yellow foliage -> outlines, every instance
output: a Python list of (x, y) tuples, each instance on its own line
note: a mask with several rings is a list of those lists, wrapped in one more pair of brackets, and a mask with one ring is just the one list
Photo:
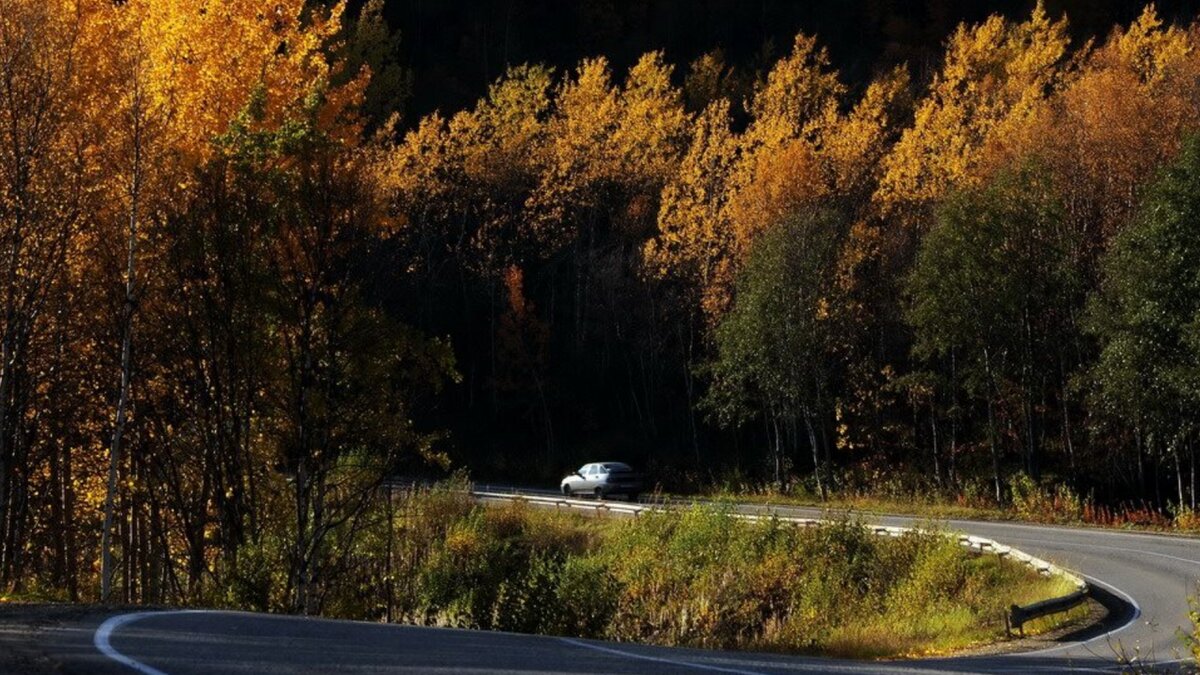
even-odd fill
[[(250, 103), (252, 94), (260, 89), (264, 96), (262, 125), (273, 125), (297, 113), (311, 92), (322, 90), (327, 98), (319, 113), (323, 129), (347, 139), (359, 133), (355, 111), (366, 79), (356, 78), (346, 88), (327, 90), (332, 68), (324, 51), (339, 30), (343, 4), (336, 4), (326, 17), (314, 12), (306, 16), (304, 0), (286, 0), (268, 5), (252, 0), (209, 0), (201, 4), (187, 0), (132, 0), (108, 4), (107, 21), (97, 28), (128, 46), (122, 50), (110, 46), (101, 53), (114, 56), (115, 64), (96, 61), (99, 68), (107, 67), (116, 91), (129, 95), (136, 85), (144, 88), (150, 110), (159, 111), (166, 121), (164, 140), (184, 164), (195, 165), (211, 153), (211, 139), (225, 131), (232, 120)], [(121, 64), (119, 54), (133, 63)]]
[[(647, 198), (655, 198), (682, 155), (690, 119), (684, 110), (681, 93), (670, 84), (671, 67), (663, 63), (661, 53), (645, 54), (632, 69), (621, 88), (614, 87), (606, 59), (584, 60), (574, 74), (558, 91), (554, 112), (548, 124), (548, 141), (545, 167), (537, 187), (527, 203), (537, 240), (551, 251), (573, 240), (595, 213), (610, 210), (616, 201), (636, 204)], [(633, 209), (613, 217), (628, 220), (647, 220), (654, 210)], [(625, 227), (640, 228), (639, 222), (626, 223)]]
[(819, 134), (830, 108), (835, 108), (846, 88), (838, 80), (836, 72), (830, 70), (829, 58), (825, 49), (817, 46), (816, 38), (801, 33), (796, 36), (791, 53), (775, 65), (764, 80), (757, 88), (749, 106), (753, 121), (747, 130), (745, 141), (752, 152), (758, 146), (775, 147), (791, 139)]
[(1179, 74), (1194, 50), (1187, 33), (1174, 26), (1164, 27), (1158, 16), (1153, 4), (1147, 4), (1139, 17), (1125, 30), (1116, 33), (1108, 50), (1100, 57), (1101, 61), (1120, 63), (1130, 69), (1144, 85), (1153, 85), (1163, 82), (1166, 78)]
[(706, 107), (693, 123), (691, 143), (675, 174), (664, 187), (657, 221), (658, 232), (656, 237), (646, 242), (643, 252), (648, 266), (655, 274), (663, 277), (674, 275), (686, 279), (702, 288), (706, 288), (715, 281), (723, 261), (728, 258), (731, 245), (730, 231), (724, 212), (727, 189), (726, 184), (736, 158), (736, 139), (730, 129), (729, 101), (718, 99)]
[(733, 281), (759, 234), (797, 210), (856, 197), (863, 203), (872, 190), (880, 161), (894, 129), (896, 107), (908, 90), (907, 72), (899, 68), (874, 82), (848, 114), (840, 111), (845, 90), (829, 67), (826, 51), (817, 47), (815, 40), (801, 34), (796, 39), (791, 54), (777, 63), (757, 90), (750, 109), (754, 116), (745, 133), (738, 137), (729, 130), (729, 103), (721, 98), (707, 107), (694, 123), (691, 147), (663, 191), (657, 235), (643, 247), (649, 269), (662, 276), (675, 275), (698, 287), (701, 306), (710, 321), (716, 321), (730, 304)]
[(1070, 225), (1080, 230), (1089, 249), (1083, 253), (1094, 256), (1136, 208), (1139, 186), (1176, 153), (1183, 135), (1200, 127), (1200, 53), (1197, 48), (1197, 32), (1164, 25), (1150, 6), (1126, 30), (1117, 29), (1101, 47), (1084, 52), (1077, 69), (1047, 107), (1020, 133), (1014, 133), (1007, 154), (996, 158), (996, 165), (1012, 162), (1014, 156), (1036, 156), (1046, 163), (1065, 205)]
[(619, 118), (611, 140), (616, 176), (640, 182), (639, 188), (654, 190), (659, 189), (677, 165), (686, 141), (687, 128), (692, 121), (683, 108), (681, 93), (671, 85), (672, 67), (664, 63), (661, 51), (643, 55), (631, 70), (622, 91)]
[(1066, 19), (1051, 21), (1040, 1), (1028, 21), (1014, 25), (996, 14), (974, 27), (960, 26), (950, 38), (942, 66), (925, 98), (918, 104), (912, 128), (906, 129), (885, 161), (877, 197), (887, 211), (928, 203), (941, 197), (951, 187), (978, 182), (985, 147), (1025, 124), (1045, 102), (1048, 95), (1060, 86), (1069, 42)]

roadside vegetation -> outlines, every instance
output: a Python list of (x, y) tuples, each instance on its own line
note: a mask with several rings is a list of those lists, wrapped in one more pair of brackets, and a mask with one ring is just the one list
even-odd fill
[(1190, 605), (1189, 618), (1191, 623), (1190, 630), (1182, 634), (1181, 638), (1193, 662), (1193, 669), (1200, 673), (1200, 584), (1197, 584), (1197, 595), (1190, 598)]
[[(374, 618), (421, 624), (598, 638), (678, 646), (777, 651), (865, 658), (882, 658), (942, 653), (1004, 639), (1007, 607), (1069, 592), (1066, 583), (989, 555), (973, 555), (951, 539), (935, 533), (880, 538), (850, 519), (810, 529), (779, 522), (750, 522), (737, 519), (721, 505), (704, 506), (677, 513), (651, 513), (632, 519), (589, 517), (514, 504), (481, 507), (451, 488), (396, 494), (390, 608), (380, 605), (390, 599), (378, 583), (386, 548), (366, 554), (329, 607), (331, 613), (349, 618)], [(1043, 630), (1074, 615), (1028, 624), (1026, 632)]]
[(1112, 505), (1100, 503), (1090, 494), (1082, 495), (1064, 483), (1036, 481), (1024, 474), (1016, 474), (1004, 484), (1005, 501), (998, 502), (981, 486), (953, 491), (942, 489), (918, 480), (908, 484), (894, 478), (877, 480), (872, 484), (850, 484), (854, 477), (844, 476), (839, 488), (822, 499), (819, 491), (799, 480), (781, 489), (776, 484), (735, 480), (720, 481), (715, 488), (695, 492), (704, 497), (819, 507), (835, 511), (906, 514), (937, 519), (1011, 520), (1046, 524), (1071, 525), (1193, 534), (1200, 534), (1200, 512), (1187, 506), (1159, 509), (1150, 502), (1125, 502)]

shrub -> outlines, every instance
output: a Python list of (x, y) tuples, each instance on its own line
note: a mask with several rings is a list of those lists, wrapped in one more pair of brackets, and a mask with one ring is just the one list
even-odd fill
[(568, 558), (561, 568), (556, 589), (554, 619), (549, 632), (559, 634), (593, 638), (606, 637), (624, 589), (611, 572), (603, 559), (593, 556), (573, 556)]
[(897, 537), (879, 537), (851, 519), (809, 528), (778, 521), (743, 521), (725, 505), (699, 506), (683, 512), (651, 512), (630, 520), (595, 518), (539, 510), (516, 504), (490, 508), (463, 502), (445, 492), (429, 491), (408, 495), (398, 543), (397, 585), (403, 587), (400, 618), (426, 624), (602, 638), (694, 647), (739, 648), (860, 656), (890, 656), (948, 648), (1004, 635), (1000, 614), (1010, 601), (1048, 590), (1047, 580), (991, 556), (973, 556), (951, 539), (935, 533), (912, 533)]
[(1174, 512), (1173, 522), (1174, 528), (1181, 531), (1190, 532), (1200, 532), (1200, 510), (1185, 507), (1181, 507)]
[(1061, 523), (1080, 522), (1085, 514), (1085, 501), (1068, 486), (1060, 483), (1051, 488), (1039, 484), (1026, 474), (1020, 472), (1010, 480), (1009, 485), (1013, 508), (1018, 519), (1035, 522), (1050, 522)]
[(1182, 632), (1181, 638), (1187, 650), (1190, 654), (1199, 672), (1200, 670), (1200, 595), (1189, 599), (1189, 619), (1191, 624), (1191, 628), (1190, 632)]

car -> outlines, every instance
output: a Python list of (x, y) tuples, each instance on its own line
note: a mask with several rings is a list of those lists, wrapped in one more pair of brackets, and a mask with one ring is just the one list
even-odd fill
[(562, 480), (560, 488), (564, 496), (589, 495), (599, 499), (618, 494), (624, 495), (631, 501), (636, 501), (643, 488), (643, 478), (624, 462), (592, 462), (585, 465)]

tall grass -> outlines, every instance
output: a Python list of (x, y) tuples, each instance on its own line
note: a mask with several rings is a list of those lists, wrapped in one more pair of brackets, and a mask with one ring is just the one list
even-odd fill
[(1009, 519), (1050, 524), (1081, 525), (1200, 534), (1200, 511), (1186, 506), (1172, 505), (1165, 509), (1143, 501), (1105, 504), (1096, 501), (1092, 495), (1078, 493), (1068, 485), (1050, 480), (1036, 481), (1024, 474), (1016, 474), (1007, 481), (1005, 503), (997, 503), (989, 485), (969, 481), (952, 488), (935, 484), (926, 476), (874, 474), (849, 471), (836, 477), (837, 490), (828, 501), (821, 501), (813, 490), (802, 482), (790, 483), (786, 492), (781, 492), (772, 485), (741, 480), (726, 480), (714, 494), (718, 497), (788, 502), (842, 509), (907, 513), (939, 518), (970, 518)]
[(469, 503), (450, 490), (406, 494), (396, 512), (405, 514), (393, 563), (398, 572), (395, 619), (413, 623), (589, 637), (683, 646), (781, 651), (860, 657), (889, 657), (940, 652), (1003, 638), (1006, 607), (1062, 592), (1061, 584), (991, 556), (974, 556), (949, 538), (929, 533), (880, 538), (851, 520), (806, 529), (778, 521), (744, 522), (722, 506), (699, 506), (685, 512), (655, 512), (632, 519), (597, 518), (535, 509), (519, 504), (487, 507)]
[(1197, 595), (1189, 598), (1189, 613), (1190, 629), (1186, 631), (1181, 630), (1180, 638), (1192, 660), (1192, 672), (1200, 673), (1200, 584), (1197, 584)]

